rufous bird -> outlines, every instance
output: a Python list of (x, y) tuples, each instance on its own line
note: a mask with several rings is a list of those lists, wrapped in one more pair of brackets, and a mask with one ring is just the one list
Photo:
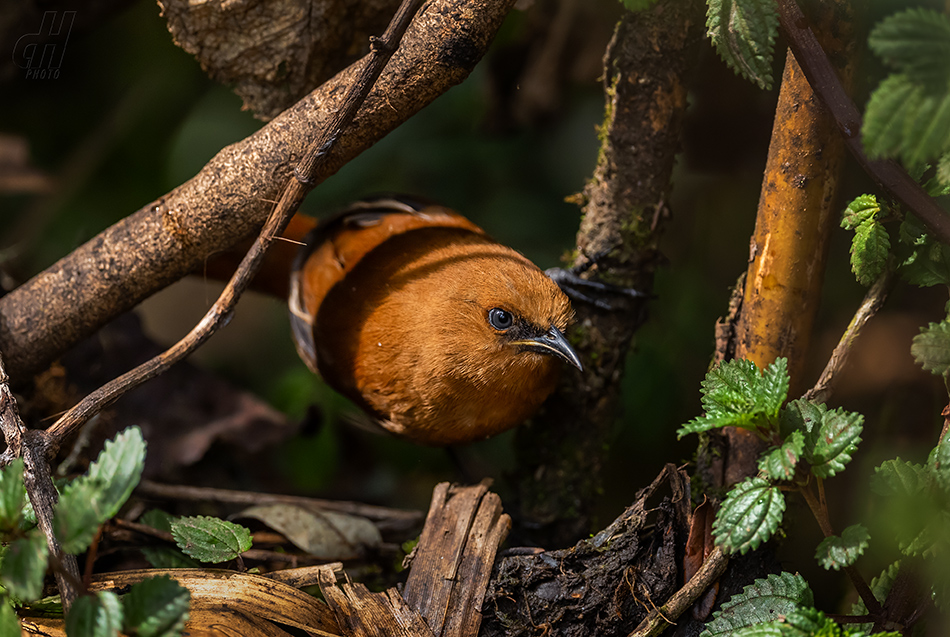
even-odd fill
[[(417, 443), (439, 446), (461, 444), (484, 439), (516, 426), (532, 416), (555, 388), (562, 362), (582, 370), (581, 360), (563, 335), (574, 314), (569, 300), (556, 283), (520, 253), (491, 239), (481, 228), (451, 209), (406, 198), (379, 198), (359, 202), (309, 231), (293, 262), (288, 293), (292, 331), (299, 356), (332, 387), (358, 405), (387, 431)], [(299, 237), (315, 223), (298, 214), (284, 236)], [(283, 242), (271, 262), (285, 261), (289, 244)], [(274, 267), (265, 267), (263, 276), (273, 278)], [(275, 280), (262, 286), (276, 288)]]

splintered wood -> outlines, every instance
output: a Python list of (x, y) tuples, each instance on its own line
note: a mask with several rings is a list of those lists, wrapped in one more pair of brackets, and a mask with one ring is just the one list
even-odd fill
[(320, 584), (324, 597), (334, 612), (345, 637), (357, 637), (390, 635), (412, 637), (475, 637), (481, 622), (481, 607), (497, 550), (511, 527), (510, 517), (502, 512), (500, 498), (484, 485), (460, 487), (442, 483), (435, 488), (425, 525), (415, 552), (410, 574), (402, 596), (394, 589), (381, 593), (371, 593), (364, 586), (347, 582), (337, 587), (337, 574), (332, 567), (323, 567)]

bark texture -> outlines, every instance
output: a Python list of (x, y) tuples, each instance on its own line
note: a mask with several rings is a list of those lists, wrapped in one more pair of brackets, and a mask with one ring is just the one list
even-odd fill
[[(686, 106), (687, 76), (695, 64), (702, 32), (703, 2), (662, 1), (647, 11), (624, 14), (605, 57), (606, 118), (600, 131), (602, 147), (594, 175), (580, 196), (584, 214), (577, 240), (577, 264), (595, 278), (649, 293), (660, 255), (657, 247)], [(584, 374), (564, 373), (561, 387), (532, 425), (518, 431), (520, 514), (515, 516), (535, 543), (559, 546), (569, 545), (590, 531), (590, 516), (600, 488), (603, 456), (617, 417), (617, 401), (624, 362), (633, 334), (645, 316), (643, 302), (610, 296), (614, 311), (605, 311), (583, 302), (573, 302), (578, 321), (570, 335), (585, 365)]]

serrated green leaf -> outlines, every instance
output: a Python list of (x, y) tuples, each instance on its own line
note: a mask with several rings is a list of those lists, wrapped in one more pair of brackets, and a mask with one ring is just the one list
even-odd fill
[(727, 495), (716, 517), (713, 527), (716, 544), (729, 553), (745, 553), (756, 548), (763, 542), (768, 540), (780, 524), (785, 508), (785, 499), (780, 490), (770, 485), (768, 481), (760, 477), (751, 477), (733, 487)]
[(9, 600), (5, 599), (0, 600), (0, 637), (21, 637), (22, 633), (18, 617)]
[(702, 384), (702, 403), (706, 414), (684, 425), (678, 432), (679, 437), (725, 426), (735, 426), (767, 433), (778, 424), (774, 422), (787, 394), (788, 386), (787, 359), (779, 358), (766, 368), (763, 375), (751, 361), (742, 359), (724, 362), (708, 372)]
[(936, 375), (942, 375), (950, 371), (950, 322), (945, 321), (938, 323), (930, 323), (927, 328), (921, 328), (921, 332), (913, 338), (911, 352), (916, 362), (922, 366), (924, 370), (929, 371)]
[[(883, 603), (900, 569), (901, 561), (899, 560), (890, 565), (871, 581), (870, 588), (874, 596), (879, 602)], [(857, 602), (853, 604), (851, 614), (856, 615), (865, 615), (868, 611), (863, 599), (859, 597)], [(866, 625), (868, 630), (872, 627), (872, 623)]]
[(904, 74), (893, 74), (886, 78), (873, 92), (867, 104), (862, 129), (862, 137), (866, 153), (871, 159), (897, 156), (903, 148), (905, 124), (914, 117), (924, 97), (923, 89)]
[(784, 439), (788, 439), (795, 430), (807, 434), (820, 425), (823, 415), (828, 410), (826, 405), (799, 398), (789, 402), (780, 413), (780, 433)]
[(110, 591), (101, 591), (94, 596), (86, 595), (76, 599), (66, 617), (66, 632), (69, 637), (115, 637), (121, 629), (123, 612), (122, 605), (117, 595)]
[(950, 493), (950, 440), (948, 440), (948, 436), (944, 436), (940, 441), (934, 450), (928, 463), (930, 473), (933, 478), (936, 485), (946, 493)]
[(0, 582), (11, 595), (25, 602), (30, 602), (40, 598), (42, 593), (44, 576), (47, 568), (48, 547), (44, 536), (37, 528), (24, 537), (16, 540), (9, 545), (0, 565)]
[(778, 28), (778, 15), (776, 5), (768, 0), (707, 0), (707, 34), (720, 56), (734, 71), (757, 84), (761, 88), (768, 90), (772, 88), (772, 72), (771, 68), (774, 44)]
[(250, 533), (247, 528), (217, 518), (201, 516), (179, 518), (172, 525), (172, 534), (178, 545), (184, 553), (203, 562), (217, 563), (227, 561), (250, 549), (252, 543)]
[(778, 621), (782, 628), (782, 637), (808, 637), (812, 636), (819, 637), (839, 637), (843, 635), (843, 631), (839, 625), (820, 611), (814, 608), (797, 608)]
[(16, 458), (0, 472), (0, 529), (11, 531), (18, 526), (22, 518), (23, 505), (26, 499), (26, 493), (23, 478), (23, 458)]
[(791, 480), (794, 475), (796, 467), (804, 449), (804, 434), (800, 431), (793, 431), (782, 445), (763, 455), (759, 462), (759, 470), (765, 473), (770, 479), (778, 481)]
[(106, 442), (102, 451), (85, 475), (74, 481), (64, 489), (63, 495), (67, 498), (72, 489), (90, 487), (85, 493), (95, 498), (96, 502), (94, 506), (100, 515), (99, 524), (116, 515), (139, 481), (144, 465), (146, 445), (139, 428), (134, 426), (126, 429), (113, 440)]
[(881, 207), (874, 195), (867, 194), (863, 194), (851, 201), (842, 213), (841, 227), (848, 230), (852, 230), (864, 223), (876, 218), (881, 211)]
[(138, 637), (168, 637), (180, 635), (188, 616), (190, 601), (190, 594), (188, 590), (167, 576), (161, 576), (144, 580), (132, 586), (131, 590), (122, 600), (125, 620), (124, 624), (126, 631), (134, 634)]
[(54, 532), (61, 544), (64, 552), (71, 554), (77, 554), (86, 549), (92, 541), (100, 525), (102, 516), (97, 506), (99, 503), (97, 485), (91, 482), (85, 481), (78, 484), (74, 483), (60, 498), (55, 507), (53, 523)]
[(806, 581), (800, 575), (784, 572), (780, 574), (771, 574), (763, 579), (758, 579), (743, 589), (742, 593), (734, 596), (713, 614), (712, 618), (706, 625), (700, 637), (724, 637), (734, 635), (736, 631), (748, 626), (759, 625), (774, 621), (800, 607), (811, 607), (814, 603), (813, 595)]
[(875, 469), (875, 474), (871, 476), (870, 487), (873, 492), (886, 497), (896, 496), (905, 500), (918, 495), (922, 492), (926, 484), (925, 468), (921, 465), (904, 461), (899, 458), (885, 461)]
[(903, 258), (900, 270), (903, 277), (910, 283), (923, 287), (937, 285), (950, 285), (950, 248), (932, 239), (921, 222), (914, 215), (907, 213), (900, 227), (900, 239), (902, 244), (911, 248)]
[(904, 123), (900, 156), (904, 164), (909, 167), (924, 167), (927, 162), (945, 152), (950, 146), (950, 93), (945, 92), (938, 96), (923, 95), (916, 109)]
[(852, 565), (865, 551), (869, 543), (870, 536), (868, 530), (860, 523), (846, 528), (840, 536), (831, 536), (824, 539), (818, 546), (816, 552), (816, 558), (823, 568), (827, 570), (833, 569), (835, 570)]
[(772, 417), (777, 416), (787, 396), (790, 382), (787, 367), (787, 359), (783, 357), (777, 359), (766, 368), (762, 376), (762, 381), (756, 392), (756, 409)]
[(828, 478), (843, 470), (851, 458), (861, 440), (860, 435), (863, 429), (863, 415), (853, 412), (847, 412), (840, 408), (824, 413), (819, 427), (806, 435), (804, 454), (811, 465), (811, 472), (819, 478)]
[(899, 70), (907, 74), (916, 81), (934, 88), (945, 87), (950, 78), (950, 18), (944, 14), (921, 8), (912, 8), (885, 18), (874, 27), (869, 35), (869, 47), (879, 56)]
[(871, 219), (857, 226), (852, 240), (851, 253), (851, 267), (856, 279), (861, 285), (870, 286), (883, 273), (886, 266), (890, 248), (890, 238), (886, 229), (881, 222)]

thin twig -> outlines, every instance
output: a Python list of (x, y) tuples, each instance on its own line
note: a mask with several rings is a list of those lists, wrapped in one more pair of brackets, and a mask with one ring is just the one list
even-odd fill
[[(864, 578), (852, 564), (843, 568), (864, 603), (870, 614), (876, 617), (880, 617), (883, 610), (882, 606), (873, 593)], [(827, 538), (835, 535), (827, 514), (827, 510), (822, 508), (821, 504), (815, 496), (809, 485), (804, 485), (799, 490), (813, 514), (823, 534)]]
[(887, 193), (922, 220), (932, 234), (945, 244), (950, 244), (950, 218), (936, 202), (896, 162), (889, 160), (870, 160), (865, 153), (861, 137), (862, 119), (860, 112), (843, 87), (832, 66), (795, 0), (778, 0), (780, 24), (789, 46), (813, 90), (833, 117), (847, 147), (861, 166)]
[(89, 394), (48, 429), (48, 454), (54, 454), (64, 439), (107, 406), (129, 391), (160, 374), (193, 352), (229, 321), (239, 298), (258, 270), (268, 247), (281, 233), (308, 193), (328, 176), (324, 171), (329, 151), (342, 136), (396, 48), (412, 17), (423, 0), (404, 0), (383, 36), (372, 41), (372, 56), (367, 59), (356, 82), (351, 86), (341, 107), (321, 134), (310, 146), (291, 179), (286, 184), (278, 204), (265, 223), (261, 232), (216, 302), (197, 325), (182, 339), (166, 351)]
[(35, 513), (38, 526), (45, 535), (52, 565), (59, 566), (53, 569), (64, 608), (66, 612), (79, 593), (81, 581), (77, 558), (73, 555), (64, 553), (53, 529), (53, 511), (58, 497), (44, 452), (46, 438), (40, 430), (26, 430), (21, 448), (24, 465), (24, 479), (26, 490)]
[(424, 519), (423, 513), (419, 511), (410, 511), (346, 501), (339, 501), (297, 496), (180, 485), (170, 485), (144, 480), (137, 487), (136, 492), (141, 496), (178, 500), (205, 501), (246, 505), (256, 505), (277, 503), (295, 505), (312, 509), (318, 509), (359, 516), (378, 522), (386, 522), (388, 526), (407, 528), (421, 524)]
[(693, 577), (662, 606), (651, 611), (628, 637), (655, 637), (668, 628), (684, 612), (725, 572), (729, 559), (720, 547), (716, 547), (708, 556), (699, 570)]
[[(7, 446), (7, 451), (16, 456), (22, 455), (24, 462), (24, 481), (27, 493), (36, 515), (38, 525), (45, 536), (52, 562), (61, 566), (54, 570), (63, 605), (66, 610), (78, 594), (79, 570), (75, 556), (64, 554), (60, 544), (54, 535), (52, 525), (53, 509), (57, 500), (57, 494), (42, 450), (46, 441), (41, 434), (25, 430), (20, 418), (16, 401), (10, 389), (3, 361), (0, 355), (0, 424)], [(37, 445), (30, 444), (35, 440)]]
[(839, 374), (846, 362), (856, 340), (862, 328), (877, 312), (883, 305), (894, 282), (894, 270), (889, 266), (869, 289), (860, 305), (831, 355), (819, 379), (814, 386), (803, 395), (804, 399), (822, 403), (827, 402)]

